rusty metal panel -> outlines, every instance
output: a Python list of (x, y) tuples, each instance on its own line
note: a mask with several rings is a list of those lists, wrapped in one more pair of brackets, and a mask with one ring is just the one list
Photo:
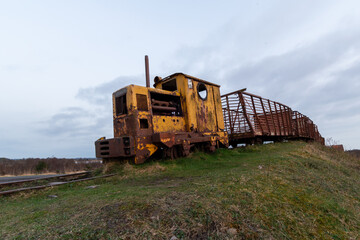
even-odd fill
[(172, 116), (153, 116), (153, 131), (154, 133), (165, 132), (184, 132), (185, 130), (185, 122), (184, 117)]
[(175, 143), (175, 135), (176, 134), (167, 132), (163, 132), (161, 133), (157, 133), (152, 136), (152, 138), (153, 142), (157, 143), (161, 143), (165, 146), (169, 148), (173, 146)]
[[(213, 89), (214, 86), (204, 84), (203, 82), (199, 82), (193, 81), (195, 94), (195, 102), (187, 107), (191, 108), (195, 108), (197, 121), (197, 128), (199, 132), (213, 132), (217, 131), (216, 115), (218, 114), (216, 111)], [(201, 95), (201, 90), (205, 93), (203, 97)], [(221, 115), (221, 108), (219, 108), (220, 113)]]
[(220, 93), (220, 89), (217, 87), (212, 87), (214, 96), (214, 105), (216, 116), (216, 123), (217, 127), (216, 131), (224, 131), (224, 121), (222, 109), (221, 98)]

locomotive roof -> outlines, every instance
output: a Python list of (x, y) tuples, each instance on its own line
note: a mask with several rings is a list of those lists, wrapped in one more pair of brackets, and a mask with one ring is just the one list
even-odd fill
[(218, 87), (220, 87), (220, 85), (215, 84), (198, 78), (192, 76), (179, 72), (177, 73), (175, 73), (164, 78), (160, 81), (158, 82), (162, 82), (170, 79), (175, 76), (180, 75), (182, 75), (186, 77), (187, 78), (193, 79), (193, 80), (204, 83), (205, 84), (212, 85)]

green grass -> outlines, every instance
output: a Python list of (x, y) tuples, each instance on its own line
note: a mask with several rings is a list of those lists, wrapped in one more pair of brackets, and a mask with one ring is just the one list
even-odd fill
[[(0, 198), (1, 215), (0, 220), (0, 236), (5, 239), (169, 239), (173, 236), (183, 239), (324, 239), (360, 239), (360, 160), (316, 144), (308, 144), (300, 142), (289, 143), (271, 144), (230, 150), (220, 149), (215, 154), (193, 153), (190, 158), (152, 162), (138, 166), (128, 165), (118, 167), (118, 176), (56, 187), (49, 189)], [(100, 185), (94, 189), (85, 189), (90, 185)], [(57, 198), (49, 198), (48, 195), (57, 195)]]

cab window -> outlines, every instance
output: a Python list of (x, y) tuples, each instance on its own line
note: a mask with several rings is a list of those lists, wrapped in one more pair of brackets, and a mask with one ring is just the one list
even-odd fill
[(176, 79), (172, 79), (162, 84), (162, 88), (163, 90), (172, 91), (176, 91), (177, 89)]
[(116, 114), (118, 116), (123, 114), (127, 114), (128, 110), (127, 112), (126, 98), (126, 94), (119, 96), (115, 98), (115, 102)]

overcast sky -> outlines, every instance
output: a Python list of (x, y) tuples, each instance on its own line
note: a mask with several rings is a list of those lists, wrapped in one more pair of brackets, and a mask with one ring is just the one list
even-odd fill
[(111, 93), (129, 84), (144, 85), (144, 55), (149, 54), (151, 79), (157, 75), (164, 77), (175, 72), (183, 72), (221, 85), (221, 94), (247, 87), (249, 92), (283, 103), (308, 116), (317, 124), (322, 135), (326, 138), (331, 137), (349, 149), (360, 148), (360, 1), (195, 1), (0, 1), (0, 157), (16, 158), (35, 157), (94, 157), (94, 141), (102, 136), (113, 137)]

